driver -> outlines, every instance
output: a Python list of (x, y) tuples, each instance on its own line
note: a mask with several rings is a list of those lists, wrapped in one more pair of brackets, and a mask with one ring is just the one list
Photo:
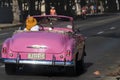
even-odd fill
[(28, 16), (26, 20), (26, 28), (23, 30), (28, 31), (39, 31), (39, 26), (37, 25), (37, 21), (34, 17), (30, 16)]

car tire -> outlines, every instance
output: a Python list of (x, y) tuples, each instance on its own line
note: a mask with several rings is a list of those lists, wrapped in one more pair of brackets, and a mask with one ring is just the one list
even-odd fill
[(71, 76), (76, 76), (83, 73), (85, 69), (84, 68), (84, 57), (79, 61), (75, 61), (75, 65), (72, 67), (67, 67), (67, 68), (66, 71), (67, 69), (67, 74)]
[(84, 56), (80, 61), (76, 61), (76, 65), (74, 67), (74, 75), (78, 75), (84, 72)]
[(77, 61), (76, 65), (77, 71), (76, 69), (78, 75), (79, 74), (80, 74), (84, 72), (85, 70), (84, 61), (84, 57), (79, 61)]
[(6, 74), (10, 75), (14, 75), (16, 72), (16, 65), (14, 64), (7, 64), (6, 62), (5, 66), (5, 70)]

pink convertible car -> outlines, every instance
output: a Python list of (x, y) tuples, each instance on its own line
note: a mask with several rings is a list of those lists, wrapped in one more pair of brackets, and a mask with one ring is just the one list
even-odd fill
[(85, 39), (81, 34), (77, 34), (75, 27), (73, 24), (73, 18), (71, 17), (59, 15), (52, 16), (50, 15), (41, 16), (39, 15), (35, 15), (37, 16), (32, 16), (37, 19), (38, 23), (38, 25), (40, 28), (40, 30), (38, 31), (31, 31), (17, 30), (12, 37), (5, 40), (2, 46), (1, 55), (2, 62), (5, 63), (5, 70), (7, 74), (15, 74), (20, 64), (21, 65), (27, 65), (52, 66), (64, 66), (66, 69), (70, 67), (73, 72), (70, 74), (77, 74), (79, 70), (80, 71), (83, 71), (84, 65), (84, 56), (86, 55), (85, 50)]

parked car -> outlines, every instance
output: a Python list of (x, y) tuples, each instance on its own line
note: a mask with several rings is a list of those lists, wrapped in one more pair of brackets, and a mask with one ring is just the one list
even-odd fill
[(17, 30), (13, 35), (13, 36), (5, 40), (2, 46), (1, 55), (2, 62), (5, 64), (5, 72), (8, 74), (15, 74), (17, 70), (20, 65), (32, 65), (49, 66), (53, 66), (51, 67), (58, 66), (63, 66), (67, 69), (68, 68), (72, 68), (73, 73), (70, 74), (77, 74), (79, 70), (82, 71), (84, 67), (84, 56), (86, 55), (85, 50), (85, 39), (82, 34), (77, 34), (73, 22), (73, 18), (68, 16), (56, 15), (53, 16), (49, 15), (42, 16), (38, 15), (32, 16), (37, 19), (40, 30), (38, 31), (31, 31)]

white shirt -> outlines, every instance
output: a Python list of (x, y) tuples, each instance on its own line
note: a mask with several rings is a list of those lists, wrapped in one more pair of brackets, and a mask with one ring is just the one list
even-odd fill
[[(34, 26), (29, 30), (32, 31), (39, 31), (39, 27), (40, 26), (36, 25)], [(25, 31), (27, 31), (26, 27), (24, 30)]]
[(39, 27), (40, 26), (36, 25), (34, 26), (29, 30), (32, 31), (39, 31)]

